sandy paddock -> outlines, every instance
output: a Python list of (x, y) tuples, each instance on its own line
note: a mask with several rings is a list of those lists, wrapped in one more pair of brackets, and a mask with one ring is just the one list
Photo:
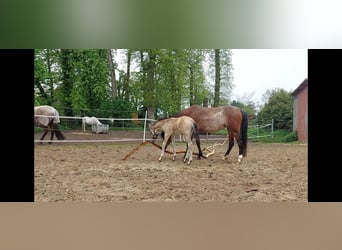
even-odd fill
[[(252, 202), (307, 202), (307, 144), (278, 144), (248, 143), (248, 154), (241, 164), (237, 163), (238, 148), (236, 143), (228, 158), (224, 161), (222, 157), (228, 146), (226, 145), (216, 147), (215, 153), (208, 158), (199, 160), (195, 157), (190, 167), (182, 162), (182, 154), (178, 154), (174, 162), (171, 154), (166, 154), (161, 162), (157, 162), (161, 151), (150, 144), (146, 145), (125, 160), (122, 159), (134, 148), (142, 142), (143, 135), (139, 132), (122, 131), (105, 134), (95, 134), (90, 132), (74, 131), (63, 131), (68, 140), (113, 140), (131, 138), (139, 139), (141, 141), (119, 142), (85, 142), (79, 143), (57, 142), (40, 144), (35, 142), (34, 154), (35, 180), (35, 201), (46, 202), (98, 201), (113, 202), (155, 202), (187, 201)], [(203, 148), (222, 141), (208, 140), (204, 136), (201, 140)], [(177, 150), (185, 150), (184, 142), (177, 142)], [(35, 139), (39, 139), (41, 134), (36, 132)], [(193, 152), (198, 152), (195, 146)], [(157, 140), (158, 145), (162, 142)]]

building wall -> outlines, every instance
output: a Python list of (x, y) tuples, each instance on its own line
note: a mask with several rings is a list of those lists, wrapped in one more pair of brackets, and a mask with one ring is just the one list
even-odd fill
[(308, 141), (308, 85), (306, 85), (295, 97), (295, 111), (296, 113), (295, 117), (296, 127), (298, 134), (298, 141), (307, 143)]

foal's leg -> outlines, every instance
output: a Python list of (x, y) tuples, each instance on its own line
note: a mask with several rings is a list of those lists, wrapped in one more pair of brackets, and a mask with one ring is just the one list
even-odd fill
[(166, 143), (169, 138), (170, 137), (165, 135), (165, 137), (162, 144), (162, 148), (161, 153), (159, 159), (159, 161), (161, 161), (165, 151)]
[(189, 153), (190, 155), (188, 165), (190, 165), (193, 159), (193, 152), (192, 154), (193, 145), (192, 141), (190, 138)]
[(183, 139), (186, 143), (186, 148), (183, 158), (183, 162), (185, 162), (188, 157), (188, 153), (189, 147), (186, 139), (184, 135), (183, 134)]
[(191, 138), (188, 142), (188, 149), (189, 147), (188, 152), (188, 158), (187, 156), (188, 160), (187, 165), (190, 165), (193, 159), (192, 150), (193, 144)]
[(173, 161), (175, 161), (176, 155), (175, 140), (175, 136), (172, 136), (172, 140), (171, 138), (172, 142), (173, 148)]
[(186, 142), (186, 150), (183, 157), (183, 161), (185, 162), (187, 158), (188, 154), (188, 145)]
[(188, 160), (187, 165), (190, 165), (192, 161), (193, 157), (192, 156), (192, 143), (191, 136), (186, 136), (188, 137), (184, 137), (185, 142), (186, 140), (187, 146), (186, 155), (183, 161), (186, 162), (186, 160)]

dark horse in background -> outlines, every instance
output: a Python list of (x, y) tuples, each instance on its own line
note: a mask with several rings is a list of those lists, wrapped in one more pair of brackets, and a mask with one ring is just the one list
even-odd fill
[[(239, 153), (238, 162), (241, 162), (242, 158), (247, 156), (247, 143), (248, 115), (239, 108), (234, 106), (227, 106), (213, 107), (209, 108), (198, 105), (193, 105), (176, 114), (174, 117), (185, 116), (183, 115), (189, 116), (194, 119), (199, 129), (199, 133), (209, 133), (218, 131), (226, 128), (228, 133), (229, 143), (228, 148), (224, 156), (225, 159), (229, 154), (231, 150), (234, 145), (234, 140), (235, 138), (239, 147)], [(170, 143), (168, 141), (167, 145)]]
[(41, 105), (43, 106), (35, 106), (34, 109), (34, 123), (40, 127), (43, 128), (44, 132), (40, 140), (43, 140), (44, 138), (47, 134), (50, 129), (51, 135), (51, 136), (49, 144), (51, 144), (53, 139), (54, 134), (55, 134), (58, 140), (63, 140), (66, 138), (65, 137), (60, 130), (59, 131), (58, 125), (60, 122), (59, 114), (57, 110), (54, 107), (46, 105)]

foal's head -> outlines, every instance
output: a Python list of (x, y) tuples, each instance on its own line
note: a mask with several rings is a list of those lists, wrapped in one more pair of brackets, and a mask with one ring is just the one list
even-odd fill
[(156, 124), (149, 124), (149, 128), (152, 135), (152, 139), (154, 140), (157, 139), (157, 138), (159, 134), (158, 127), (157, 129), (154, 125)]

